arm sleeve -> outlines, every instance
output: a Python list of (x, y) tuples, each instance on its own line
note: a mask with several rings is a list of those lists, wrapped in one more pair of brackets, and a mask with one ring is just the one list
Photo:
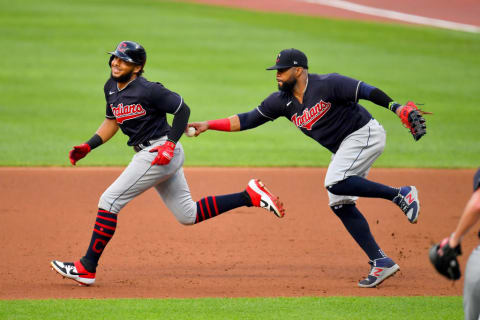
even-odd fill
[(270, 120), (268, 118), (261, 115), (257, 107), (256, 109), (254, 109), (249, 112), (238, 114), (239, 120), (240, 118), (240, 130), (245, 130), (254, 128), (259, 126), (265, 123)]
[(361, 81), (359, 88), (359, 93), (358, 98), (368, 100), (378, 105), (388, 108), (391, 101), (392, 102), (393, 101), (388, 95), (381, 90), (366, 83), (362, 82)]
[(177, 143), (184, 131), (187, 126), (187, 125), (189, 118), (190, 112), (190, 108), (186, 105), (184, 101), (183, 100), (181, 105), (175, 114), (173, 119), (172, 122), (172, 127), (170, 131), (167, 136), (167, 139), (175, 143)]

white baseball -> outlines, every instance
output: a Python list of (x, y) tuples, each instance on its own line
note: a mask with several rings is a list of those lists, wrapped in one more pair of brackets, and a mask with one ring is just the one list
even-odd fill
[(194, 127), (188, 127), (186, 134), (188, 137), (192, 137), (194, 136), (196, 131)]

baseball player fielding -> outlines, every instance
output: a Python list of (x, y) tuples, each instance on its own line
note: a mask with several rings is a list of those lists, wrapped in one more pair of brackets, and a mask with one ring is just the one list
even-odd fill
[[(195, 127), (197, 136), (208, 129), (229, 132), (252, 129), (280, 117), (284, 117), (305, 134), (333, 153), (323, 185), (329, 195), (329, 206), (369, 259), (370, 271), (366, 278), (357, 284), (361, 287), (368, 288), (376, 286), (401, 269), (379, 246), (372, 235), (367, 221), (356, 205), (358, 197), (382, 198), (392, 202), (399, 207), (411, 224), (417, 223), (420, 211), (420, 204), (417, 188), (413, 186), (392, 187), (365, 179), (375, 160), (382, 154), (386, 141), (386, 132), (380, 123), (359, 103), (360, 99), (368, 100), (395, 113), (409, 130), (416, 142), (426, 133), (426, 124), (421, 112), (412, 101), (402, 105), (397, 103), (381, 90), (364, 82), (337, 73), (323, 74), (309, 73), (307, 56), (298, 49), (284, 49), (276, 56), (276, 64), (266, 70), (276, 70), (276, 78), (279, 90), (271, 94), (255, 108), (249, 112), (238, 114), (222, 119), (191, 123), (188, 125)], [(290, 140), (285, 146), (279, 147), (280, 157), (282, 151), (288, 152), (288, 145), (296, 142)]]

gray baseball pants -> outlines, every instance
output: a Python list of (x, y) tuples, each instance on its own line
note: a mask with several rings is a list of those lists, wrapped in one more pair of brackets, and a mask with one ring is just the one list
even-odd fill
[(464, 312), (465, 316), (465, 320), (480, 320), (480, 246), (477, 246), (471, 254), (469, 258), (466, 266), (464, 283), (463, 302)]
[[(344, 180), (350, 176), (359, 176), (365, 178), (374, 162), (382, 153), (385, 147), (386, 139), (386, 132), (376, 119), (371, 119), (367, 124), (349, 135), (344, 139), (336, 153), (332, 155), (331, 160), (325, 178), (325, 187), (331, 186), (340, 181)], [(344, 204), (353, 204), (357, 201), (358, 197), (354, 196), (337, 195), (333, 194), (327, 190), (329, 199), (329, 206)]]
[(140, 151), (134, 155), (131, 161), (118, 178), (112, 183), (102, 195), (99, 200), (98, 207), (115, 214), (119, 213), (121, 209), (137, 196), (152, 187), (154, 187), (167, 207), (174, 215), (179, 222), (186, 225), (194, 224), (196, 217), (196, 204), (192, 199), (188, 184), (185, 178), (182, 166), (185, 158), (183, 148), (180, 142), (178, 142), (174, 151), (174, 156), (168, 165), (151, 165), (152, 160), (157, 156), (157, 152), (150, 153), (149, 151), (152, 147), (164, 144), (166, 140), (166, 136), (154, 141), (149, 141), (152, 145)]

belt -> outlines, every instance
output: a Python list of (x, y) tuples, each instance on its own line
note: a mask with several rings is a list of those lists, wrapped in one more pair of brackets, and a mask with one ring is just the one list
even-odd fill
[(154, 141), (158, 139), (154, 139), (152, 140), (151, 140), (141, 143), (137, 145), (134, 145), (133, 148), (135, 152), (138, 152), (144, 149), (149, 146), (151, 146), (151, 141)]

